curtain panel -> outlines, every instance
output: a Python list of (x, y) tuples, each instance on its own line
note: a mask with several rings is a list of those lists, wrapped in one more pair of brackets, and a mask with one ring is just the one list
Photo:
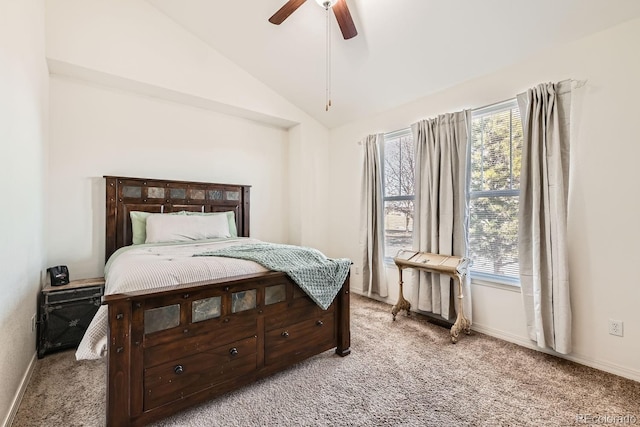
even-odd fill
[(381, 297), (388, 297), (388, 287), (385, 279), (384, 268), (384, 257), (383, 234), (384, 228), (383, 213), (384, 209), (383, 200), (382, 172), (379, 155), (379, 147), (384, 141), (384, 134), (368, 135), (361, 141), (364, 151), (362, 184), (361, 193), (361, 228), (360, 232), (361, 238), (362, 255), (363, 289), (368, 295), (377, 294)]
[(521, 286), (529, 337), (540, 347), (549, 347), (563, 354), (571, 353), (571, 323), (572, 319), (570, 303), (567, 237), (567, 217), (570, 137), (571, 81), (564, 81), (557, 84), (549, 83), (541, 84), (517, 96), (523, 124), (524, 138), (520, 189), (519, 228), (519, 257)]
[[(415, 186), (413, 250), (449, 255), (466, 256), (468, 244), (468, 204), (466, 195), (468, 146), (470, 118), (470, 109), (414, 123), (411, 127), (415, 144)], [(417, 275), (417, 283), (413, 285), (412, 301), (417, 301), (417, 309), (440, 315), (444, 318), (450, 320), (455, 316), (456, 305), (454, 300), (459, 296), (458, 286), (452, 286), (452, 280), (449, 276), (419, 271)], [(466, 275), (462, 284), (464, 296), (462, 309), (471, 321), (470, 278)]]

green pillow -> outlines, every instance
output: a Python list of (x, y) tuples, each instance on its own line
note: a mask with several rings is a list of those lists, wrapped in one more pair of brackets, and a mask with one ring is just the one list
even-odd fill
[[(142, 244), (146, 242), (146, 221), (148, 217), (153, 212), (131, 211), (130, 215), (132, 227), (132, 245)], [(183, 215), (186, 213), (183, 211), (179, 212), (169, 213), (175, 215)]]

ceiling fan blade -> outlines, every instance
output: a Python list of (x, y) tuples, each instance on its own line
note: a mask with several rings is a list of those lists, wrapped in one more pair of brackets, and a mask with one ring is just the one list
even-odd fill
[(269, 18), (269, 22), (270, 22), (276, 25), (279, 25), (307, 0), (289, 0), (286, 4), (281, 7), (273, 16)]
[(358, 34), (354, 23), (346, 2), (346, 0), (338, 0), (336, 4), (334, 4), (332, 8), (336, 17), (338, 23), (344, 38), (345, 39), (349, 39), (354, 37)]

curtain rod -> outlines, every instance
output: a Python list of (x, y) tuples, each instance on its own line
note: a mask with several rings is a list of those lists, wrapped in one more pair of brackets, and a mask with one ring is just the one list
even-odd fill
[[(394, 137), (399, 137), (411, 134), (411, 129), (410, 127), (398, 130), (389, 132), (379, 132), (373, 135), (377, 136), (380, 135)], [(361, 146), (364, 140), (360, 140), (356, 143)]]
[[(575, 89), (583, 87), (587, 82), (587, 80), (566, 79), (559, 82), (557, 84), (569, 81), (573, 84)], [(505, 103), (512, 101), (516, 97), (512, 98), (511, 98), (480, 107), (474, 108), (470, 111), (475, 111), (483, 109), (492, 107), (500, 104)]]
[[(566, 79), (557, 83), (561, 83), (565, 81), (569, 81), (573, 83), (573, 88), (577, 89), (585, 86), (588, 80), (586, 79), (582, 80), (570, 79)], [(515, 98), (511, 98), (493, 103), (484, 106), (471, 109), (472, 112), (477, 110), (489, 108), (494, 106), (512, 101)], [(410, 125), (408, 128), (400, 129), (388, 132), (382, 132), (386, 135), (389, 134), (405, 132), (407, 129), (410, 129)], [(362, 146), (362, 141), (358, 141), (357, 144)]]

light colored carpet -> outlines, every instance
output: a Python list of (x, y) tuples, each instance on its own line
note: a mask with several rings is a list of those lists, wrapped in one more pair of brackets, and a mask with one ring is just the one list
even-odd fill
[[(521, 426), (560, 426), (592, 424), (586, 416), (626, 417), (640, 425), (640, 383), (609, 374), (476, 333), (462, 337), (456, 345), (450, 344), (448, 330), (427, 322), (423, 317), (401, 315), (396, 322), (391, 321), (390, 306), (354, 294), (352, 301), (352, 354), (342, 359), (329, 350), (288, 370), (159, 422), (155, 426)], [(13, 426), (104, 426), (105, 366), (103, 361), (74, 361), (73, 352), (62, 352), (39, 360)]]

